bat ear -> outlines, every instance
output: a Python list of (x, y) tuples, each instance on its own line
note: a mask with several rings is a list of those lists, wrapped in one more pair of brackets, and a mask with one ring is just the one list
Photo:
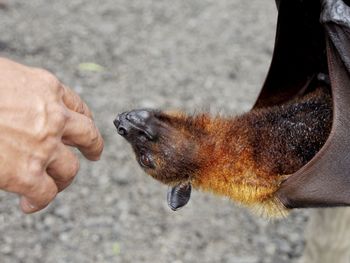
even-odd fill
[(277, 0), (279, 12), (277, 26), (276, 41), (271, 65), (263, 87), (255, 104), (254, 108), (277, 105), (304, 94), (319, 83), (313, 81), (319, 73), (329, 73), (333, 102), (333, 116), (332, 129), (329, 137), (325, 144), (312, 160), (298, 171), (286, 178), (275, 195), (287, 208), (338, 206), (350, 204), (350, 107), (350, 21), (347, 14), (350, 14), (350, 8), (342, 1), (335, 2), (330, 0), (314, 1), (299, 1)]
[(190, 199), (191, 193), (191, 188), (192, 188), (190, 183), (182, 183), (178, 185), (170, 188), (169, 189), (167, 194), (167, 198), (168, 206), (174, 211), (175, 211), (181, 208), (187, 204)]

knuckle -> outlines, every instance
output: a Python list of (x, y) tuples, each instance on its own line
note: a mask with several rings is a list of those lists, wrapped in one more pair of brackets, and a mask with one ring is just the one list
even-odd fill
[(68, 119), (68, 115), (67, 111), (60, 105), (58, 104), (54, 104), (50, 106), (49, 112), (48, 114), (51, 121), (50, 126), (51, 127), (54, 129), (63, 128), (65, 125)]
[(36, 69), (36, 72), (39, 76), (41, 80), (46, 82), (48, 84), (53, 87), (59, 87), (60, 85), (60, 83), (58, 79), (50, 72), (44, 69)]
[(28, 170), (28, 175), (31, 177), (38, 177), (43, 175), (43, 167), (42, 162), (39, 157), (35, 159), (31, 160), (28, 165), (27, 172)]
[(34, 135), (37, 140), (41, 141), (45, 141), (51, 137), (56, 136), (61, 133), (66, 123), (68, 118), (68, 114), (64, 107), (58, 103), (54, 102), (37, 109), (37, 117), (33, 121), (33, 127), (34, 127), (31, 131)]

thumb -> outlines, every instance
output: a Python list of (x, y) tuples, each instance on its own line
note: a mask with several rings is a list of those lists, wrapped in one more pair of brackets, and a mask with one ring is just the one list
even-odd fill
[(20, 200), (20, 204), (21, 210), (25, 213), (30, 214), (28, 213), (32, 213), (38, 210), (38, 207), (31, 203), (26, 197), (22, 196), (21, 196)]

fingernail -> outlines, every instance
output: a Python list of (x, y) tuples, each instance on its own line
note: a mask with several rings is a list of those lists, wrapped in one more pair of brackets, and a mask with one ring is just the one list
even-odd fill
[(30, 202), (27, 198), (22, 198), (21, 203), (22, 210), (25, 212), (32, 212), (32, 211), (37, 209), (37, 207), (31, 203)]

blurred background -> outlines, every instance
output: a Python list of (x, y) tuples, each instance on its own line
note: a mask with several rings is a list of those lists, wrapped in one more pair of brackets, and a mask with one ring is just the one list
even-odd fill
[(258, 94), (269, 66), (272, 55), (277, 12), (274, 1), (249, 0), (105, 0), (101, 1), (75, 0), (33, 0), (29, 1), (11, 0), (0, 0), (0, 56), (4, 56), (25, 64), (48, 69), (79, 94), (93, 110), (97, 124), (105, 140), (105, 150), (99, 163), (90, 163), (81, 157), (81, 169), (75, 182), (45, 210), (33, 215), (23, 215), (18, 209), (18, 198), (12, 194), (0, 192), (0, 263), (100, 262), (241, 263), (278, 263), (295, 262), (302, 253), (304, 245), (303, 233), (308, 214), (304, 211), (293, 212), (287, 219), (276, 221), (260, 219), (228, 200), (210, 195), (194, 192), (190, 203), (180, 211), (174, 212), (167, 207), (166, 200), (167, 188), (144, 174), (135, 161), (130, 147), (116, 132), (112, 122), (118, 112), (134, 108), (147, 107), (184, 110), (191, 113), (203, 110), (228, 115), (237, 114), (249, 110)]

